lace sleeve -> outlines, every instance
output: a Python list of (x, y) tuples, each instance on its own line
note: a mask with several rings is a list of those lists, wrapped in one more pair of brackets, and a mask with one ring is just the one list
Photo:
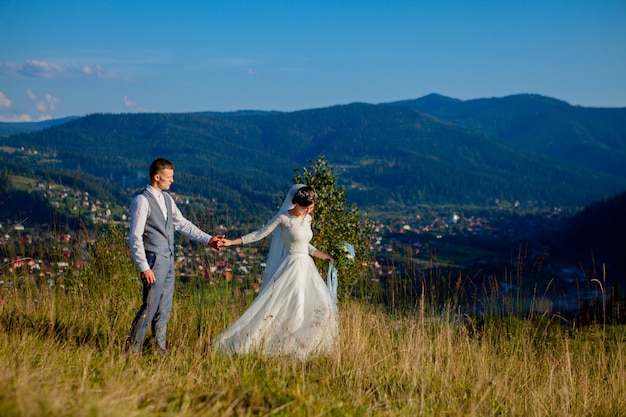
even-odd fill
[(262, 239), (269, 235), (281, 224), (282, 220), (282, 214), (277, 214), (271, 219), (261, 228), (257, 230), (247, 234), (241, 237), (243, 244), (253, 243)]

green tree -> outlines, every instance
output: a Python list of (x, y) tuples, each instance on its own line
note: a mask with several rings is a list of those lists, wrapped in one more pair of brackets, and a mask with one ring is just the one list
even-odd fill
[[(314, 160), (309, 160), (309, 167), (295, 169), (294, 184), (300, 183), (310, 185), (315, 189), (318, 196), (318, 206), (314, 212), (313, 232), (314, 232), (313, 244), (320, 250), (331, 255), (335, 260), (339, 275), (339, 292), (350, 293), (354, 295), (371, 293), (366, 289), (371, 281), (368, 277), (372, 262), (372, 257), (370, 249), (371, 224), (366, 213), (361, 212), (355, 204), (349, 205), (346, 198), (345, 187), (337, 187), (335, 174), (323, 155)], [(349, 253), (345, 244), (351, 245), (354, 249), (354, 258)]]

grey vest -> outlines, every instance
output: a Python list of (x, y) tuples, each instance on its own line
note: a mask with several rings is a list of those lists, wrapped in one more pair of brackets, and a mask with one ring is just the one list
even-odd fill
[(147, 199), (150, 206), (151, 212), (146, 221), (145, 229), (143, 235), (144, 247), (146, 251), (156, 253), (168, 257), (174, 254), (174, 229), (172, 217), (172, 201), (170, 196), (164, 194), (164, 198), (167, 211), (167, 221), (164, 217), (161, 209), (155, 197), (146, 190), (141, 192)]

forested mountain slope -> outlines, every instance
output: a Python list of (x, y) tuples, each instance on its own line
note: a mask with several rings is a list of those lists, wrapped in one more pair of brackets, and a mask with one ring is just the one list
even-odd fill
[[(517, 201), (526, 206), (582, 206), (626, 190), (626, 177), (616, 169), (596, 170), (565, 162), (540, 146), (523, 146), (512, 140), (503, 140), (496, 134), (443, 120), (408, 107), (355, 103), (347, 105), (285, 113), (275, 112), (259, 112), (160, 114), (96, 114), (80, 118), (43, 130), (0, 138), (0, 157), (10, 159), (13, 163), (48, 173), (63, 170), (91, 175), (113, 185), (130, 190), (145, 183), (147, 167), (153, 158), (162, 156), (172, 160), (177, 167), (175, 191), (217, 199), (234, 210), (254, 216), (271, 209), (288, 185), (294, 170), (323, 154), (334, 169), (341, 184), (346, 186), (348, 198), (362, 207), (380, 211), (406, 209), (418, 204), (460, 204), (493, 205), (496, 200)], [(6, 151), (22, 147), (54, 156), (37, 162)], [(595, 123), (607, 130), (619, 129), (598, 115)], [(619, 140), (615, 139), (614, 160), (623, 162)]]
[(435, 94), (431, 94), (422, 98), (395, 102), (389, 104), (405, 106), (501, 139), (522, 149), (538, 152), (562, 162), (598, 172), (626, 176), (626, 108), (589, 108), (570, 105), (566, 102), (543, 96), (526, 94), (509, 96), (502, 98), (490, 98), (462, 101)]

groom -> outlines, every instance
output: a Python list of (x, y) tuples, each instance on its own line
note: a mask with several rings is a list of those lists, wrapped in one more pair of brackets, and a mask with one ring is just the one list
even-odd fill
[(136, 195), (131, 204), (130, 233), (129, 241), (132, 258), (140, 272), (143, 285), (143, 302), (132, 324), (129, 336), (126, 343), (126, 349), (134, 354), (139, 353), (149, 324), (158, 349), (162, 353), (167, 353), (166, 332), (171, 310), (175, 283), (174, 246), (174, 231), (178, 231), (190, 239), (208, 244), (212, 248), (218, 251), (222, 244), (223, 236), (212, 236), (204, 232), (184, 217), (169, 194), (164, 191), (169, 189), (174, 180), (174, 164), (163, 158), (156, 158), (149, 168), (150, 181), (146, 188)]

